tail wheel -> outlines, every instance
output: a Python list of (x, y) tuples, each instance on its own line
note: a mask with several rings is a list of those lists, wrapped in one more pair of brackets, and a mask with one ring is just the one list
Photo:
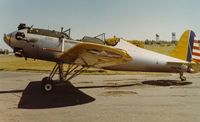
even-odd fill
[(180, 72), (180, 77), (181, 81), (186, 81), (186, 78), (183, 74), (183, 72)]
[(46, 78), (43, 78), (41, 88), (44, 93), (50, 93), (54, 91), (54, 86), (55, 88), (53, 81), (48, 79), (48, 77), (44, 77)]
[(184, 76), (180, 76), (181, 81), (186, 81), (186, 77)]

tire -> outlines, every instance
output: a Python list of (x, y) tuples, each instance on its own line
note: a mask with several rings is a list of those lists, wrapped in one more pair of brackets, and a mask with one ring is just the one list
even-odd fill
[(55, 88), (53, 81), (48, 79), (48, 77), (46, 77), (42, 79), (42, 81), (41, 88), (44, 93), (52, 93), (54, 90), (54, 86)]
[(180, 77), (181, 81), (186, 81), (186, 77), (184, 76), (182, 76)]

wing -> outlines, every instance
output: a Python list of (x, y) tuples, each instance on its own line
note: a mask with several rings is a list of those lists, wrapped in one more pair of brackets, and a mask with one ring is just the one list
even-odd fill
[(108, 46), (103, 45), (99, 44), (89, 43), (83, 42), (85, 43), (80, 43), (70, 49), (63, 54), (59, 57), (64, 63), (71, 64), (75, 64), (90, 67), (103, 67), (115, 65), (124, 63), (132, 60), (131, 56), (128, 55), (126, 51)]

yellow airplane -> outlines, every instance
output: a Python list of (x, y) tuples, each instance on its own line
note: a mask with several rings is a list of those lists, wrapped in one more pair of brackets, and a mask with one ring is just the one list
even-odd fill
[[(184, 72), (192, 73), (196, 71), (196, 69), (192, 67), (200, 62), (200, 55), (199, 42), (195, 39), (195, 35), (193, 31), (189, 30), (185, 32), (180, 39), (178, 44), (174, 51), (168, 56), (140, 48), (129, 43), (121, 39), (117, 39), (114, 41), (108, 41), (102, 40), (96, 37), (85, 37), (80, 40), (73, 40), (70, 36), (71, 29), (63, 31), (62, 27), (60, 32), (53, 30), (42, 29), (30, 27), (27, 27), (26, 24), (21, 24), (18, 26), (18, 30), (8, 34), (4, 34), (4, 41), (13, 49), (16, 56), (21, 57), (37, 59), (56, 62), (56, 64), (52, 71), (48, 77), (43, 78), (41, 87), (44, 92), (48, 93), (53, 91), (57, 82), (53, 79), (56, 73), (58, 73), (60, 82), (68, 81), (81, 73), (85, 69), (92, 67), (107, 69), (111, 70), (130, 71), (155, 72), (159, 72), (180, 73), (180, 77), (182, 81), (187, 80), (183, 75)], [(69, 64), (67, 70), (64, 69), (63, 64)]]

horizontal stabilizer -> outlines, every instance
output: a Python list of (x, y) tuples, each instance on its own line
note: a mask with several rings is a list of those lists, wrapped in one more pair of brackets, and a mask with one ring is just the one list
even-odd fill
[(200, 65), (194, 62), (187, 63), (175, 62), (167, 62), (167, 65), (173, 67), (171, 68), (177, 69), (177, 71), (182, 69), (183, 67), (184, 69), (187, 68), (187, 72), (191, 73), (195, 73), (200, 71)]

